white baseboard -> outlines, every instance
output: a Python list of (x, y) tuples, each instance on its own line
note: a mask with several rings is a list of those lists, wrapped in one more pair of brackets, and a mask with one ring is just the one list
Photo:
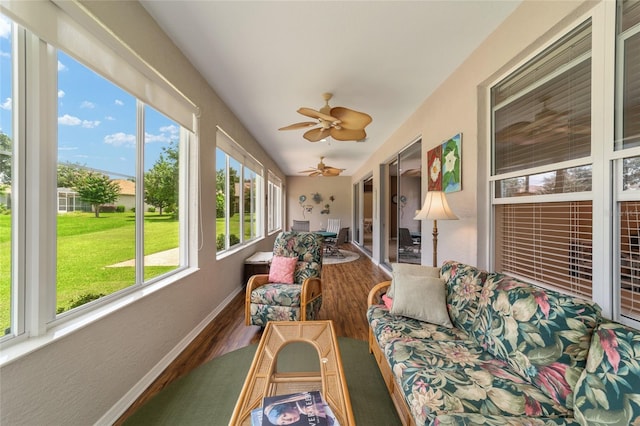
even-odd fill
[(231, 294), (206, 317), (151, 369), (151, 370), (110, 409), (94, 424), (97, 426), (103, 426), (113, 425), (122, 415), (137, 399), (178, 356), (204, 329), (233, 299), (239, 293), (244, 290), (241, 286)]

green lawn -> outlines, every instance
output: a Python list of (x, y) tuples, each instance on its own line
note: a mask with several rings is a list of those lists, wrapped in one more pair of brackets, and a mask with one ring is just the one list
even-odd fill
[[(132, 285), (135, 279), (135, 267), (108, 267), (114, 264), (133, 259), (135, 255), (135, 219), (133, 213), (101, 213), (98, 219), (91, 213), (58, 214), (57, 243), (57, 307), (66, 311), (73, 300), (88, 295), (109, 294)], [(155, 253), (177, 247), (179, 240), (179, 223), (169, 215), (160, 216), (156, 213), (145, 213), (145, 255)], [(10, 279), (10, 235), (11, 217), (7, 215), (0, 215), (0, 331), (9, 327)], [(145, 279), (153, 278), (175, 268), (175, 266), (146, 266), (144, 271)]]

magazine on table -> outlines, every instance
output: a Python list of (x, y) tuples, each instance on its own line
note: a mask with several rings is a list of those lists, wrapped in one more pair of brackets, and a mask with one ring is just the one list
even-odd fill
[(294, 425), (309, 426), (340, 426), (331, 409), (324, 399), (319, 391), (311, 391), (292, 394), (272, 396), (263, 398), (263, 406), (252, 411), (251, 416), (252, 426)]

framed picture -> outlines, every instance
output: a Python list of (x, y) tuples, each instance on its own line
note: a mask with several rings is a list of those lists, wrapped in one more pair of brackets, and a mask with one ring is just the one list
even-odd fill
[(441, 156), (442, 152), (442, 146), (438, 146), (432, 149), (427, 153), (428, 174), (428, 190), (431, 191), (433, 190), (438, 191), (442, 191), (442, 160)]
[(441, 181), (442, 190), (446, 193), (461, 191), (462, 187), (461, 174), (462, 167), (461, 166), (461, 148), (462, 134), (458, 132), (458, 134), (444, 142), (441, 147), (442, 151), (441, 162), (442, 160), (442, 183)]

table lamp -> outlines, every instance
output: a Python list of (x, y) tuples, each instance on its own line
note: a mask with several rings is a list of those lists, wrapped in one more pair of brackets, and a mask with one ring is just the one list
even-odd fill
[(447, 202), (444, 191), (428, 191), (422, 209), (418, 212), (414, 218), (414, 220), (430, 219), (433, 220), (433, 266), (438, 267), (437, 256), (437, 238), (438, 234), (437, 223), (438, 220), (457, 220), (458, 218), (451, 210)]

